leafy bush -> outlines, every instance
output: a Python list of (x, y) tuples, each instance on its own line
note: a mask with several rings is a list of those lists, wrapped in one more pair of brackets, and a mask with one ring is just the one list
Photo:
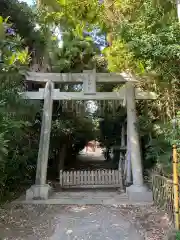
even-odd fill
[(176, 240), (180, 240), (180, 232), (177, 232), (176, 235)]
[(162, 174), (168, 174), (166, 175), (172, 174), (172, 144), (176, 144), (179, 150), (180, 142), (180, 138), (179, 140), (180, 132), (180, 120), (179, 115), (177, 112), (176, 122), (176, 126), (173, 126), (172, 120), (168, 122), (164, 123), (157, 121), (157, 120), (153, 122), (151, 118), (143, 115), (139, 117), (139, 119), (137, 127), (139, 127), (139, 130), (141, 134), (141, 138), (143, 142), (143, 150), (144, 157), (143, 155), (144, 163), (144, 168), (147, 169), (152, 168), (156, 163), (158, 168), (164, 173)]
[(28, 50), (22, 47), (23, 43), (19, 36), (14, 33), (7, 21), (0, 17), (0, 47), (1, 51), (0, 74), (0, 79), (1, 83), (0, 88), (0, 147), (0, 199), (11, 192), (15, 192), (20, 189), (20, 186), (27, 184), (27, 181), (31, 179), (35, 169), (36, 158), (38, 147), (38, 132), (33, 129), (33, 125), (35, 110), (34, 106), (21, 98), (19, 94), (24, 89), (23, 82), (24, 78), (22, 74), (26, 71), (29, 60)]

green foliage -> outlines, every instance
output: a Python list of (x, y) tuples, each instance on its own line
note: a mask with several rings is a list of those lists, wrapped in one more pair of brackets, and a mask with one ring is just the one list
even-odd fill
[(86, 69), (93, 69), (95, 66), (96, 61), (92, 57), (96, 56), (99, 51), (99, 50), (93, 42), (91, 38), (87, 36), (85, 36), (81, 38), (77, 37), (72, 33), (64, 33), (63, 38), (63, 47), (59, 49), (57, 49), (55, 53), (53, 55), (51, 61), (52, 67), (52, 71), (56, 72), (81, 72)]
[(25, 100), (22, 100), (18, 93), (23, 90), (23, 82), (24, 78), (22, 74), (25, 72), (29, 61), (29, 56), (27, 50), (22, 47), (22, 43), (20, 37), (6, 34), (7, 25), (2, 21), (0, 24), (4, 37), (0, 39), (1, 52), (0, 75), (0, 79), (1, 83), (0, 88), (0, 97), (1, 95), (0, 104), (0, 166), (1, 170), (0, 181), (0, 199), (10, 193), (10, 192), (17, 191), (17, 184), (27, 184), (27, 181), (31, 178), (34, 173), (35, 167), (35, 161), (37, 153), (38, 141), (37, 133), (32, 128), (33, 125), (35, 109), (33, 105), (28, 104)]
[(96, 134), (97, 130), (95, 129), (95, 125), (92, 118), (86, 118), (82, 116), (76, 115), (73, 111), (69, 111), (69, 109), (61, 113), (59, 111), (58, 114), (60, 114), (60, 118), (58, 115), (54, 116), (55, 119), (53, 120), (52, 127), (51, 141), (50, 154), (50, 158), (54, 160), (58, 158), (58, 155), (61, 148), (65, 143), (67, 147), (66, 159), (65, 163), (69, 164), (70, 163), (75, 160), (75, 157), (71, 155), (77, 155), (79, 151), (83, 149), (87, 142), (91, 140), (96, 138)]
[(180, 240), (180, 232), (177, 232), (176, 235), (176, 240)]
[(32, 51), (36, 51), (36, 54), (38, 57), (43, 55), (47, 45), (47, 41), (46, 37), (41, 29), (39, 29), (36, 27), (39, 22), (39, 16), (37, 12), (29, 7), (26, 3), (22, 2), (20, 2), (17, 0), (1, 0), (0, 3), (0, 15), (6, 18), (8, 17), (13, 29), (14, 29), (16, 33), (20, 35), (24, 42), (23, 44), (28, 47), (30, 53), (32, 53)]
[(73, 0), (68, 0), (64, 1), (58, 0), (59, 1), (54, 0), (52, 1), (46, 0), (42, 0), (40, 1), (41, 5), (48, 6), (48, 7), (50, 14), (52, 13), (54, 18), (57, 19), (63, 23), (63, 27), (67, 30), (69, 28), (73, 29), (77, 33), (82, 34), (83, 30), (92, 29), (92, 26), (96, 26), (99, 22), (99, 14), (102, 13), (103, 8), (103, 4), (102, 4), (97, 0), (88, 1), (88, 0), (83, 1)]
[(94, 126), (92, 120), (93, 119), (84, 118), (76, 116), (70, 118), (69, 116), (64, 116), (60, 118), (62, 119), (58, 119), (53, 122), (52, 130), (53, 134), (54, 134), (59, 137), (62, 142), (64, 138), (71, 136), (71, 138), (77, 139), (84, 138), (86, 139), (86, 141), (92, 140), (94, 136), (94, 131), (93, 133)]
[[(171, 157), (172, 153), (172, 147), (171, 143), (173, 135), (172, 132), (172, 126), (167, 125), (165, 126), (164, 124), (156, 122), (157, 123), (152, 123), (150, 118), (142, 116), (140, 116), (138, 122), (138, 126), (141, 136), (142, 143), (143, 147), (143, 151), (144, 169), (149, 169), (153, 167), (156, 164), (162, 169), (165, 174), (165, 172), (169, 174), (170, 174), (172, 169)], [(167, 136), (167, 133), (171, 134)]]
[(144, 167), (145, 169), (152, 168), (156, 163), (158, 167), (162, 171), (164, 175), (171, 175), (172, 173), (172, 148), (173, 144), (176, 144), (179, 149), (180, 143), (179, 137), (180, 135), (180, 127), (179, 114), (177, 114), (176, 121), (176, 126), (173, 126), (173, 123), (172, 118), (170, 122), (162, 123), (161, 121), (157, 121), (157, 120), (152, 122), (152, 118), (149, 117), (151, 116), (145, 115), (147, 116), (141, 115), (139, 118), (137, 126), (139, 129), (143, 143), (144, 157)]
[[(149, 0), (137, 1), (127, 1), (123, 2), (120, 0), (115, 1), (107, 0), (100, 4), (96, 1), (88, 2), (84, 1), (81, 3), (74, 0), (64, 1), (48, 1), (41, 1), (53, 9), (59, 17), (58, 21), (62, 24), (65, 29), (71, 32), (74, 36), (82, 38), (83, 31), (91, 29), (98, 26), (106, 34), (111, 33), (112, 37), (112, 44), (108, 47), (104, 49), (103, 53), (108, 63), (108, 67), (109, 71), (116, 72), (127, 71), (138, 75), (141, 80), (138, 87), (141, 87), (143, 90), (154, 91), (158, 94), (158, 100), (153, 102), (143, 103), (138, 103), (139, 119), (137, 124), (140, 128), (145, 167), (151, 167), (157, 162), (163, 164), (168, 170), (171, 164), (170, 159), (172, 150), (171, 149), (172, 144), (178, 140), (179, 131), (174, 132), (171, 122), (172, 119), (177, 112), (180, 105), (179, 92), (180, 87), (178, 79), (180, 75), (179, 68), (180, 52), (179, 43), (180, 39), (179, 30), (179, 24), (177, 20), (176, 9), (176, 5), (171, 1), (153, 1)], [(69, 44), (65, 34), (64, 35), (65, 50), (61, 50), (61, 61), (59, 65), (67, 71), (74, 71), (74, 69), (82, 70), (85, 66), (83, 61), (79, 61), (79, 54), (83, 50), (77, 48), (73, 41)], [(106, 124), (109, 126), (105, 128), (108, 133), (105, 133), (111, 143), (117, 141), (117, 136), (113, 134), (113, 127), (112, 114), (109, 112), (110, 118), (106, 117)], [(74, 64), (77, 59), (80, 64), (81, 68)], [(101, 92), (107, 88), (101, 86)], [(143, 113), (141, 109), (146, 109)], [(93, 17), (95, 12), (96, 18)], [(98, 13), (95, 9), (98, 9)], [(88, 9), (88, 12), (84, 11)]]
[[(137, 1), (127, 1), (123, 2), (120, 0), (115, 2), (117, 4), (112, 4), (112, 8), (105, 8), (107, 20), (112, 27), (113, 37), (112, 45), (103, 50), (108, 62), (108, 67), (110, 71), (117, 72), (125, 71), (133, 73), (139, 77), (140, 83), (137, 85), (144, 90), (157, 92), (158, 97), (157, 101), (144, 103), (138, 101), (138, 108), (139, 120), (137, 124), (141, 133), (141, 137), (143, 150), (143, 154), (145, 168), (151, 167), (157, 162), (163, 166), (165, 171), (171, 173), (171, 163), (170, 159), (172, 152), (171, 148), (173, 143), (179, 144), (179, 129), (174, 130), (171, 122), (179, 109), (180, 104), (179, 91), (180, 87), (179, 82), (179, 62), (180, 52), (179, 43), (180, 39), (179, 30), (179, 24), (177, 20), (176, 7), (175, 3), (171, 1), (153, 1), (149, 0)], [(112, 1), (106, 1), (110, 3)]]

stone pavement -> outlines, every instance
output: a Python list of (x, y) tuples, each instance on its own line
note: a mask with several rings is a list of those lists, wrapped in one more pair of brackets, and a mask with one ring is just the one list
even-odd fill
[(73, 207), (68, 210), (59, 220), (59, 222), (55, 230), (55, 233), (51, 236), (50, 240), (90, 240), (88, 239), (97, 240), (133, 240), (141, 240), (143, 239), (137, 231), (130, 222), (124, 219), (119, 212), (112, 209), (100, 206), (87, 206), (85, 207)]

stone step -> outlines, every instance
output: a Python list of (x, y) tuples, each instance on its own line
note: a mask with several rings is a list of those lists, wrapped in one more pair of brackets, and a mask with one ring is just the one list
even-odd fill
[[(117, 205), (131, 205), (136, 204), (129, 201), (128, 196), (126, 193), (120, 193), (116, 191), (109, 192), (105, 191), (96, 191), (98, 192), (90, 191), (65, 191), (63, 192), (54, 192), (50, 197), (48, 200), (31, 200), (19, 199), (19, 202), (29, 204), (51, 204), (72, 205), (112, 205), (110, 206)], [(140, 205), (146, 205), (146, 203), (142, 204)]]
[(67, 196), (65, 198), (64, 194), (62, 197), (61, 193), (55, 195), (53, 194), (49, 199), (45, 200), (25, 200), (25, 197), (22, 198), (15, 201), (13, 202), (16, 204), (40, 204), (44, 205), (49, 204), (55, 205), (53, 204), (60, 205), (80, 205), (78, 206), (87, 205), (100, 205), (115, 206), (134, 205), (152, 205), (152, 203), (146, 202), (133, 202), (129, 201), (128, 196), (125, 194), (119, 194), (112, 196), (102, 196), (100, 195), (95, 197), (93, 196)]
[(56, 196), (53, 195), (49, 198), (52, 199), (56, 199), (54, 198), (59, 199), (59, 198), (63, 199), (61, 198), (66, 199), (70, 199), (68, 198), (75, 199), (110, 199), (114, 198), (123, 199), (128, 199), (128, 198), (127, 194), (126, 196), (110, 196), (112, 197), (105, 196), (101, 195), (103, 196), (91, 196), (93, 197), (87, 196), (64, 196), (58, 195), (60, 196), (56, 195)]
[(49, 199), (45, 200), (26, 200), (24, 196), (14, 202), (15, 204), (19, 203), (24, 204), (41, 204), (72, 205), (81, 205), (79, 206), (86, 205), (105, 205), (109, 206), (140, 205), (152, 205), (152, 203), (148, 202), (140, 202), (130, 201), (127, 194), (125, 193), (120, 193), (117, 191), (108, 191), (102, 190), (96, 191), (90, 190), (92, 191), (82, 191), (78, 190), (74, 191), (68, 190), (70, 191), (65, 191), (57, 192), (53, 192)]

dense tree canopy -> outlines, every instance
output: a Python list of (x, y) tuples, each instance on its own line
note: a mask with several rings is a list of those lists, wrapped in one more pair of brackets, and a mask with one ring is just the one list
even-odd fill
[(24, 44), (29, 47), (29, 51), (38, 50), (39, 52), (43, 52), (46, 45), (46, 39), (42, 32), (37, 29), (36, 28), (36, 24), (38, 21), (37, 15), (35, 11), (36, 10), (31, 9), (27, 4), (23, 2), (19, 2), (16, 0), (2, 0), (0, 3), (0, 15), (4, 17), (5, 18), (9, 17), (9, 22), (12, 23), (12, 27), (15, 31), (15, 32), (19, 34), (24, 41)]

